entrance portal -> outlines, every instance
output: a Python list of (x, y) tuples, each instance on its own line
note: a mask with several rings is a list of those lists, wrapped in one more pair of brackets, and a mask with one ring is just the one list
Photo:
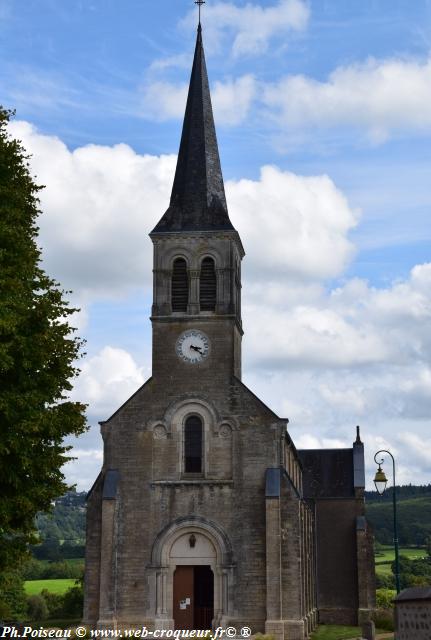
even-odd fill
[(212, 628), (212, 622), (214, 615), (214, 575), (210, 566), (206, 565), (188, 566), (182, 565), (177, 567), (174, 573), (173, 586), (173, 614), (175, 625), (175, 629), (200, 630), (208, 630)]
[(152, 554), (152, 566), (154, 570), (155, 603), (155, 629), (168, 629), (209, 630), (213, 626), (221, 626), (232, 616), (233, 578), (234, 565), (230, 543), (227, 537), (217, 524), (210, 522), (199, 516), (190, 516), (174, 521), (159, 534), (154, 542)]

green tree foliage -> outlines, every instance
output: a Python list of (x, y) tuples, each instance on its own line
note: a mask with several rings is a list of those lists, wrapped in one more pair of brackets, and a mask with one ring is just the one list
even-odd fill
[(394, 574), (387, 575), (379, 573), (376, 573), (376, 586), (377, 590), (382, 589), (386, 589), (393, 590), (395, 587), (395, 578)]
[[(431, 487), (420, 487), (408, 486), (397, 489), (398, 537), (401, 546), (425, 546), (427, 541), (431, 536)], [(366, 517), (372, 526), (376, 540), (381, 543), (387, 545), (393, 544), (393, 508), (392, 499), (366, 502)]]
[(71, 448), (63, 444), (65, 436), (81, 434), (86, 429), (84, 404), (68, 401), (68, 393), (78, 372), (75, 363), (80, 354), (82, 343), (68, 323), (69, 318), (76, 310), (70, 307), (58, 283), (47, 276), (40, 265), (41, 255), (36, 243), (38, 230), (36, 222), (40, 212), (38, 194), (41, 188), (33, 181), (29, 170), (28, 157), (20, 142), (11, 138), (7, 131), (7, 126), (12, 114), (0, 107), (0, 427), (0, 574), (18, 563), (32, 537), (35, 514), (40, 511), (49, 511), (52, 500), (67, 490), (61, 468), (68, 459), (67, 452)]
[(38, 559), (42, 560), (48, 560), (54, 562), (60, 560), (61, 556), (60, 545), (58, 538), (47, 537), (41, 544), (36, 546), (32, 548), (32, 552), (34, 556)]
[(396, 590), (392, 589), (382, 588), (376, 589), (376, 605), (378, 609), (389, 609), (393, 608), (394, 604), (394, 599), (396, 596)]
[(77, 582), (74, 587), (69, 588), (66, 592), (63, 597), (63, 614), (67, 617), (76, 617), (81, 618), (83, 611), (83, 603), (84, 595), (82, 582), (78, 581)]
[(62, 595), (52, 593), (45, 589), (43, 589), (40, 594), (45, 601), (48, 611), (48, 618), (57, 618), (62, 617), (63, 613), (64, 596)]
[(10, 568), (8, 570), (0, 571), (0, 619), (8, 619), (15, 618), (22, 619), (25, 615), (27, 607), (22, 577), (18, 569)]
[(48, 607), (46, 603), (45, 599), (42, 595), (38, 594), (37, 595), (29, 596), (27, 599), (27, 613), (30, 620), (40, 621), (44, 620), (48, 617), (49, 613)]
[[(401, 555), (399, 560), (400, 574), (400, 582), (401, 590), (410, 587), (417, 587), (429, 586), (431, 583), (431, 558), (427, 557), (420, 559), (410, 559)], [(395, 563), (393, 562), (391, 566), (393, 572), (395, 572)]]
[(27, 597), (27, 608), (29, 619), (39, 621), (46, 619), (78, 619), (82, 617), (83, 607), (83, 587), (82, 580), (77, 580), (74, 586), (70, 588), (62, 595), (50, 593), (48, 590), (44, 589), (39, 595)]
[(78, 579), (82, 577), (84, 573), (84, 561), (80, 562), (71, 562), (63, 560), (58, 562), (40, 561), (31, 558), (25, 565), (22, 572), (24, 580), (37, 580), (60, 579), (69, 579), (71, 578)]
[[(86, 507), (86, 492), (78, 493), (71, 491), (64, 496), (55, 501), (55, 505), (50, 514), (41, 513), (37, 515), (36, 522), (40, 540), (45, 541), (49, 538), (56, 538), (61, 544), (61, 558), (84, 557), (82, 546), (85, 541)], [(34, 555), (41, 558), (46, 556), (38, 554), (36, 547)]]
[[(414, 485), (411, 484), (407, 485), (396, 486), (397, 494), (397, 499), (400, 500), (419, 497), (427, 497), (431, 496), (431, 484), (425, 485)], [(392, 502), (393, 488), (392, 486), (388, 486), (383, 495), (378, 494), (376, 490), (370, 491), (365, 491), (365, 497), (367, 502)], [(389, 477), (392, 472), (388, 472)]]

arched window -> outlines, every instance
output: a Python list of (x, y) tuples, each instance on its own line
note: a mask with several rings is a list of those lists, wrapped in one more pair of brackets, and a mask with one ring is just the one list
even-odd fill
[(189, 293), (187, 267), (186, 261), (182, 258), (177, 258), (174, 262), (172, 276), (171, 299), (172, 311), (177, 311), (186, 312), (187, 310)]
[(184, 430), (184, 471), (187, 473), (202, 473), (203, 469), (202, 460), (203, 430), (202, 420), (197, 416), (191, 416), (186, 419)]
[(217, 290), (216, 275), (214, 260), (209, 257), (202, 259), (200, 277), (200, 311), (215, 311)]

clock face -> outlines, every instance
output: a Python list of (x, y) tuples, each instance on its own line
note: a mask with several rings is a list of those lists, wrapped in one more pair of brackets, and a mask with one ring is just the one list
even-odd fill
[(208, 357), (210, 348), (210, 340), (201, 330), (186, 330), (180, 335), (176, 343), (176, 352), (178, 357), (185, 362), (192, 364), (200, 363)]

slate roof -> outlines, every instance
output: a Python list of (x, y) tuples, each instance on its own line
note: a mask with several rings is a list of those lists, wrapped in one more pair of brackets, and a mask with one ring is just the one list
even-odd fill
[(189, 231), (234, 230), (229, 218), (228, 213), (214, 122), (203, 46), (201, 25), (199, 25), (188, 96), (179, 153), (169, 208), (151, 233)]
[(354, 497), (353, 449), (329, 449), (327, 450), (299, 450), (298, 454), (303, 467), (303, 487), (304, 497), (309, 498), (327, 498), (334, 497), (341, 498)]
[(399, 594), (395, 598), (396, 602), (405, 601), (431, 600), (431, 587), (414, 587), (412, 588), (408, 588), (404, 590)]

